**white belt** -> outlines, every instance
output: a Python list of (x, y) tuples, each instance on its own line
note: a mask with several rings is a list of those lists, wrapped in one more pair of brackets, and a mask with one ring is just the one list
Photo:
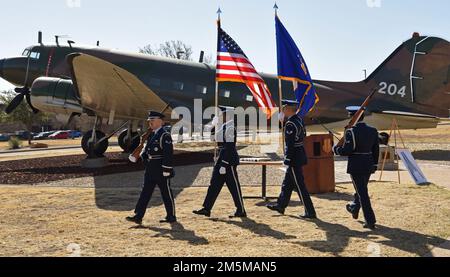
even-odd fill
[(161, 155), (157, 155), (159, 156), (149, 156), (148, 160), (149, 159), (150, 160), (154, 160), (161, 159), (164, 157)]

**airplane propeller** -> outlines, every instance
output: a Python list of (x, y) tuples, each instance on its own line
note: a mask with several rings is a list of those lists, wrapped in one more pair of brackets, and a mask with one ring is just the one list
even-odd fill
[(10, 102), (10, 103), (5, 110), (6, 113), (9, 114), (13, 112), (22, 102), (25, 98), (28, 104), (32, 110), (35, 114), (39, 112), (40, 111), (35, 108), (34, 108), (31, 102), (30, 91), (31, 90), (27, 87), (22, 87), (24, 88), (15, 88), (15, 92), (19, 94)]

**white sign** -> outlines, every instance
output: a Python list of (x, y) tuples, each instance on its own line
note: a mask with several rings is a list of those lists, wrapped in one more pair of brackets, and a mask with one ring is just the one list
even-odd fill
[(397, 154), (401, 160), (402, 160), (410, 175), (417, 185), (428, 183), (428, 182), (425, 176), (419, 167), (411, 153), (410, 150), (406, 149), (397, 149)]

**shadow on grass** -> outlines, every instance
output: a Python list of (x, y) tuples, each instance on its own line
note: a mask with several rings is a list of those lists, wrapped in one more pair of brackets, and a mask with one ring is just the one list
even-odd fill
[(415, 159), (419, 160), (436, 161), (450, 161), (450, 151), (448, 150), (422, 150), (420, 151), (415, 151), (412, 153)]
[[(271, 198), (267, 200), (269, 201), (261, 201), (255, 204), (255, 206), (262, 207), (266, 207), (268, 205), (273, 205), (277, 204), (277, 199), (275, 198)], [(302, 202), (300, 201), (290, 201), (288, 207), (299, 207), (303, 206)]]
[[(295, 242), (295, 243), (314, 250), (326, 253), (331, 253), (336, 256), (340, 256), (341, 254), (349, 244), (350, 239), (360, 238), (361, 239), (370, 239), (371, 236), (379, 236), (384, 237), (384, 240), (375, 243), (381, 246), (381, 256), (383, 255), (382, 248), (383, 245), (401, 250), (413, 254), (420, 256), (424, 256), (430, 252), (429, 246), (436, 247), (447, 241), (441, 238), (418, 233), (397, 228), (391, 228), (386, 226), (378, 225), (376, 231), (360, 231), (352, 230), (343, 225), (325, 222), (320, 220), (315, 220), (313, 221), (317, 226), (317, 227), (326, 232), (326, 240), (318, 240), (302, 242)], [(367, 255), (371, 254), (368, 250)]]
[(216, 219), (211, 219), (211, 221), (216, 222), (220, 222), (232, 225), (248, 230), (257, 235), (263, 237), (270, 237), (279, 240), (285, 240), (296, 239), (297, 237), (283, 233), (283, 232), (272, 229), (269, 225), (257, 222), (249, 218), (242, 218), (241, 221), (228, 220)]
[(349, 193), (341, 192), (335, 191), (337, 192), (322, 194), (314, 194), (313, 196), (317, 198), (322, 199), (333, 201), (347, 201), (349, 202), (354, 200), (354, 195)]
[(206, 238), (196, 235), (194, 231), (185, 229), (185, 227), (180, 223), (178, 222), (170, 224), (171, 228), (148, 227), (140, 225), (138, 226), (132, 227), (132, 229), (148, 229), (152, 231), (158, 233), (152, 236), (155, 237), (159, 237), (168, 238), (175, 241), (185, 241), (192, 245), (206, 245), (210, 243)]
[[(140, 193), (143, 181), (144, 172), (137, 172), (133, 180), (123, 180), (123, 183), (131, 185), (125, 186), (121, 184), (122, 180), (118, 180), (111, 183), (110, 179), (101, 176), (94, 178), (96, 204), (98, 208), (106, 210), (121, 211), (130, 211), (134, 209)], [(174, 179), (171, 180), (171, 186), (174, 194), (175, 202), (177, 196), (186, 188), (191, 187), (194, 183), (200, 171), (203, 167), (210, 166), (210, 164), (199, 164), (197, 165), (193, 165), (175, 168), (176, 175)], [(159, 188), (156, 186), (149, 204), (149, 208), (162, 205), (163, 204)]]

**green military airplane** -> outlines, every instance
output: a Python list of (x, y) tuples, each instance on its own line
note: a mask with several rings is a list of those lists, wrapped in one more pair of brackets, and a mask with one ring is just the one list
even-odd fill
[[(136, 123), (145, 120), (149, 109), (164, 111), (169, 117), (175, 107), (186, 107), (192, 111), (194, 107), (194, 99), (202, 99), (204, 107), (214, 106), (215, 92), (215, 67), (204, 63), (164, 58), (141, 54), (128, 53), (99, 47), (79, 47), (72, 40), (61, 46), (57, 37), (56, 45), (43, 45), (41, 32), (37, 45), (26, 48), (22, 57), (18, 57), (0, 60), (0, 77), (17, 86), (16, 91), (19, 95), (6, 107), (6, 112), (11, 113), (25, 98), (34, 112), (41, 111), (67, 115), (71, 118), (83, 114), (97, 117), (92, 130), (85, 134), (81, 145), (87, 154), (101, 156), (108, 148), (108, 139), (117, 132), (106, 135), (101, 130), (100, 119), (105, 118), (111, 123), (115, 120), (126, 120), (129, 128), (119, 136), (119, 143), (126, 151), (132, 151), (138, 142)], [(313, 130), (317, 128), (339, 130), (347, 123), (346, 107), (361, 104), (372, 88), (379, 87), (378, 93), (370, 104), (367, 121), (379, 129), (389, 129), (393, 117), (397, 119), (399, 126), (404, 129), (434, 128), (441, 122), (449, 119), (450, 99), (450, 43), (442, 38), (415, 35), (402, 44), (365, 80), (357, 82), (314, 81), (320, 100), (314, 111), (304, 120)], [(257, 105), (244, 83), (221, 83), (220, 88), (220, 104), (245, 108)], [(278, 104), (278, 80), (276, 75), (261, 74)], [(285, 98), (294, 98), (291, 83), (282, 81), (282, 86)]]

